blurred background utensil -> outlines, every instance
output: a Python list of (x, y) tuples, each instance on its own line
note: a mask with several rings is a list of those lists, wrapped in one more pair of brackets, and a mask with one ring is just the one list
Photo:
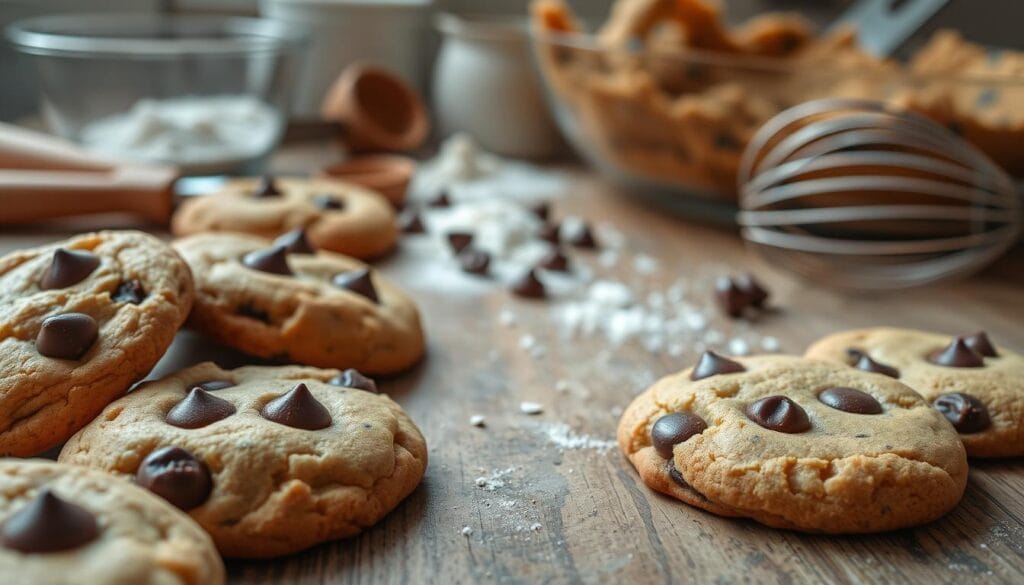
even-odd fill
[(949, 0), (858, 0), (833, 24), (833, 28), (851, 26), (858, 31), (858, 44), (866, 51), (878, 57), (888, 57), (949, 2)]
[(755, 134), (743, 156), (738, 176), (741, 210), (737, 217), (744, 237), (772, 262), (821, 283), (844, 288), (870, 290), (907, 288), (977, 271), (1001, 255), (1017, 240), (1021, 231), (1021, 198), (1012, 179), (983, 153), (947, 129), (922, 116), (873, 101), (826, 99), (802, 103), (775, 116)]

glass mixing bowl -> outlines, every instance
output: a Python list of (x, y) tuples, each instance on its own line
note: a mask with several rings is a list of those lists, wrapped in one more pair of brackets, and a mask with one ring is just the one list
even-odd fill
[(290, 97), (308, 32), (277, 21), (228, 17), (106, 13), (45, 16), (15, 22), (6, 29), (8, 39), (31, 63), (41, 86), (41, 112), (52, 131), (93, 151), (121, 159), (175, 164), (187, 173), (255, 172), (283, 135)]

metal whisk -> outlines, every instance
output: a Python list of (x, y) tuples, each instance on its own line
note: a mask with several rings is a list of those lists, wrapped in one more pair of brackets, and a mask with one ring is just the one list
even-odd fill
[(743, 237), (761, 250), (769, 260), (822, 283), (843, 288), (877, 290), (906, 288), (974, 272), (1000, 256), (1016, 241), (1022, 228), (1021, 200), (1012, 179), (987, 156), (949, 130), (920, 115), (894, 109), (879, 101), (824, 99), (799, 104), (772, 118), (757, 132), (745, 151), (739, 170), (740, 208), (738, 218)]

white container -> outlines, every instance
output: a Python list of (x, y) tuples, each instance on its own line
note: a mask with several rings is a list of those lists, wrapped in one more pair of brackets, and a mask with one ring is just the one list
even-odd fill
[(432, 0), (261, 0), (261, 12), (264, 17), (309, 27), (311, 38), (306, 61), (293, 102), (293, 114), (304, 117), (315, 117), (319, 115), (321, 100), (329, 87), (348, 64), (358, 61), (386, 67), (420, 90), (425, 86), (428, 52), (424, 50)]
[(444, 13), (438, 17), (437, 26), (444, 36), (434, 71), (433, 88), (434, 109), (443, 136), (463, 132), (472, 136), (485, 150), (508, 157), (521, 158), (543, 158), (557, 154), (564, 149), (564, 143), (553, 122), (542, 93), (541, 84), (533, 65), (525, 21), (489, 18), (466, 18)]

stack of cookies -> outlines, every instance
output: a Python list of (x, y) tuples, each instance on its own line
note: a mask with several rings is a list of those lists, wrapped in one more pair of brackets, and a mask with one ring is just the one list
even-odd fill
[[(418, 310), (410, 298), (354, 257), (376, 257), (394, 245), (394, 212), (380, 196), (336, 182), (244, 181), (184, 208), (175, 222), (178, 233), (208, 228), (219, 232), (190, 235), (170, 245), (138, 231), (98, 232), (0, 257), (0, 456), (29, 457), (64, 444), (57, 461), (0, 459), (0, 574), (4, 582), (63, 583), (67, 574), (88, 583), (224, 583), (222, 557), (271, 557), (293, 553), (324, 541), (352, 536), (381, 519), (418, 486), (428, 461), (424, 437), (408, 415), (364, 374), (391, 374), (408, 368), (422, 358), (425, 346)], [(229, 371), (207, 362), (126, 391), (151, 371), (186, 322), (214, 339), (253, 356), (299, 365), (251, 366)]]
[(955, 338), (917, 331), (884, 328), (836, 333), (812, 345), (805, 357), (765, 356), (731, 359), (707, 351), (694, 367), (659, 381), (637, 398), (624, 413), (617, 432), (620, 446), (649, 487), (721, 516), (750, 518), (770, 526), (812, 532), (861, 534), (917, 525), (939, 518), (959, 503), (967, 481), (967, 457), (1004, 457), (1024, 455), (1024, 358), (992, 344), (984, 333)]

